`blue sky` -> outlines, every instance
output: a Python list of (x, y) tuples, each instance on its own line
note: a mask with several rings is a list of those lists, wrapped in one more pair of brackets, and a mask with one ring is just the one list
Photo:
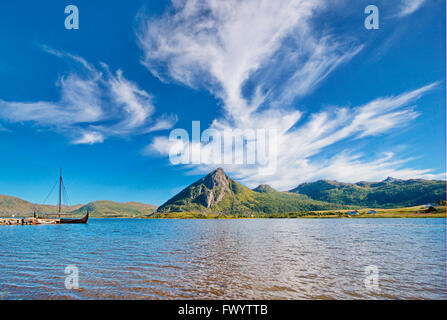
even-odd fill
[[(445, 2), (440, 0), (363, 1), (218, 1), (214, 0), (186, 1), (134, 1), (122, 2), (74, 1), (1, 1), (0, 6), (0, 142), (0, 194), (14, 195), (34, 202), (42, 202), (56, 180), (59, 166), (63, 168), (71, 204), (103, 199), (119, 201), (139, 201), (158, 205), (213, 168), (221, 166), (231, 175), (250, 187), (265, 182), (281, 190), (288, 190), (303, 182), (321, 179), (336, 179), (342, 181), (380, 180), (390, 176), (401, 178), (445, 178), (446, 166), (445, 153)], [(217, 165), (206, 162), (194, 165), (172, 165), (169, 160), (169, 132), (179, 127), (191, 131), (192, 121), (200, 121), (202, 129), (276, 128), (280, 132), (277, 151), (278, 168), (273, 175), (260, 175), (256, 165)], [(379, 9), (380, 27), (377, 31), (364, 28), (364, 7), (374, 3)], [(64, 9), (69, 3), (79, 7), (80, 30), (66, 30)]]

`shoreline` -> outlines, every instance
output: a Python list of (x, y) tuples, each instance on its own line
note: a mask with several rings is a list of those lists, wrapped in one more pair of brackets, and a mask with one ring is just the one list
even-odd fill
[(366, 208), (355, 210), (337, 210), (297, 212), (277, 213), (247, 213), (238, 215), (230, 214), (225, 214), (209, 212), (202, 213), (198, 212), (183, 212), (155, 213), (149, 216), (141, 218), (152, 219), (261, 219), (259, 218), (268, 219), (304, 219), (302, 218), (313, 219), (319, 218), (328, 219), (366, 219), (389, 218), (446, 218), (446, 207), (442, 206), (430, 209), (419, 206), (400, 208), (388, 209), (380, 209)]
[[(420, 206), (413, 207), (388, 209), (378, 209), (364, 208), (353, 211), (347, 210), (337, 210), (297, 212), (277, 213), (254, 213), (232, 214), (225, 214), (214, 212), (172, 212), (164, 213), (156, 212), (152, 214), (136, 216), (131, 217), (127, 215), (123, 216), (104, 216), (91, 214), (89, 219), (200, 219), (204, 220), (211, 219), (219, 219), (223, 220), (228, 219), (373, 219), (384, 218), (388, 219), (397, 218), (447, 218), (446, 209), (445, 205), (433, 208), (427, 208)], [(20, 216), (18, 217), (0, 217), (0, 225), (9, 225), (32, 224), (33, 217)]]
[[(447, 217), (446, 215), (428, 215), (424, 216), (392, 216), (394, 217), (386, 216), (362, 217), (345, 217), (323, 216), (313, 216), (291, 217), (264, 217), (266, 216), (260, 217), (187, 217), (189, 218), (181, 217), (171, 217), (173, 216), (165, 217), (157, 217), (135, 218), (136, 219), (141, 219), (164, 220), (256, 220), (279, 219), (335, 219), (426, 219), (430, 218), (441, 219), (446, 219)], [(95, 218), (98, 219), (122, 219), (120, 218)]]

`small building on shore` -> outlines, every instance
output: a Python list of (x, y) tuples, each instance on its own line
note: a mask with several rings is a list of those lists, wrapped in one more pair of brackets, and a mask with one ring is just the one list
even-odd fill
[(359, 212), (357, 211), (350, 211), (346, 213), (349, 215), (359, 215)]
[(370, 210), (366, 213), (371, 214), (375, 214), (378, 213), (374, 210)]

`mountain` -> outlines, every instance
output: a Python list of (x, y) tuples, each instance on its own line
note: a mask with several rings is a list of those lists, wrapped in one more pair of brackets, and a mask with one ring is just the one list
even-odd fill
[[(59, 207), (51, 205), (45, 205), (35, 204), (16, 197), (4, 195), (0, 195), (0, 215), (7, 216), (11, 215), (22, 216), (32, 216), (34, 211), (35, 210), (42, 213), (57, 213)], [(82, 205), (73, 205), (75, 206), (64, 207), (64, 211), (69, 212), (77, 209)]]
[(2, 215), (13, 214), (18, 211), (19, 212), (32, 212), (33, 208), (33, 204), (27, 201), (15, 197), (3, 195), (0, 195), (0, 214)]
[(276, 190), (269, 185), (266, 184), (262, 184), (260, 185), (254, 189), (253, 190), (253, 191), (263, 193), (272, 193), (277, 192)]
[(305, 195), (315, 200), (324, 201), (346, 205), (353, 205), (378, 208), (387, 208), (408, 207), (431, 203), (435, 203), (446, 198), (446, 181), (416, 179), (402, 180), (389, 177), (381, 182), (369, 182), (343, 183), (335, 181), (323, 180), (311, 183), (304, 183), (289, 192)]
[(204, 215), (208, 214), (249, 216), (253, 215), (305, 211), (336, 209), (348, 209), (354, 207), (312, 200), (305, 195), (285, 192), (279, 192), (268, 186), (264, 185), (252, 190), (240, 184), (227, 176), (223, 170), (219, 168), (186, 188), (158, 208), (157, 214), (161, 214), (177, 212), (186, 212)]
[(130, 218), (135, 217), (141, 217), (149, 215), (153, 213), (158, 207), (152, 205), (135, 202), (120, 203), (111, 201), (101, 200), (103, 201), (98, 201), (92, 202), (82, 206), (76, 210), (73, 211), (73, 213), (84, 213), (88, 210), (92, 218), (99, 217), (103, 218), (108, 217), (119, 217), (123, 218), (126, 217)]
[[(90, 217), (96, 218), (103, 217), (140, 217), (149, 215), (155, 211), (157, 207), (149, 204), (144, 204), (136, 202), (120, 203), (109, 201), (97, 201), (84, 205), (64, 206), (63, 212), (67, 213), (78, 214), (84, 214), (88, 210), (90, 214)], [(11, 215), (27, 217), (32, 216), (35, 209), (40, 215), (47, 214), (53, 214), (58, 212), (58, 207), (51, 205), (41, 205), (32, 203), (13, 196), (0, 195), (0, 216), (11, 216)]]

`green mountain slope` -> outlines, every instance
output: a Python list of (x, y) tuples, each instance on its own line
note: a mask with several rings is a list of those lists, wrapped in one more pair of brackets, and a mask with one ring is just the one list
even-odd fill
[(388, 178), (380, 182), (341, 183), (336, 181), (323, 180), (311, 183), (304, 183), (289, 192), (305, 195), (313, 199), (323, 201), (340, 204), (351, 205), (355, 205), (367, 207), (384, 208), (410, 207), (430, 203), (435, 203), (446, 198), (446, 181), (426, 180), (417, 179), (403, 180)]
[(162, 214), (176, 212), (191, 212), (204, 215), (208, 214), (249, 216), (253, 215), (303, 211), (343, 209), (348, 209), (353, 207), (313, 200), (305, 195), (283, 192), (279, 192), (268, 186), (262, 185), (254, 190), (249, 189), (228, 177), (223, 170), (219, 168), (208, 175), (189, 186), (158, 208), (157, 214)]

